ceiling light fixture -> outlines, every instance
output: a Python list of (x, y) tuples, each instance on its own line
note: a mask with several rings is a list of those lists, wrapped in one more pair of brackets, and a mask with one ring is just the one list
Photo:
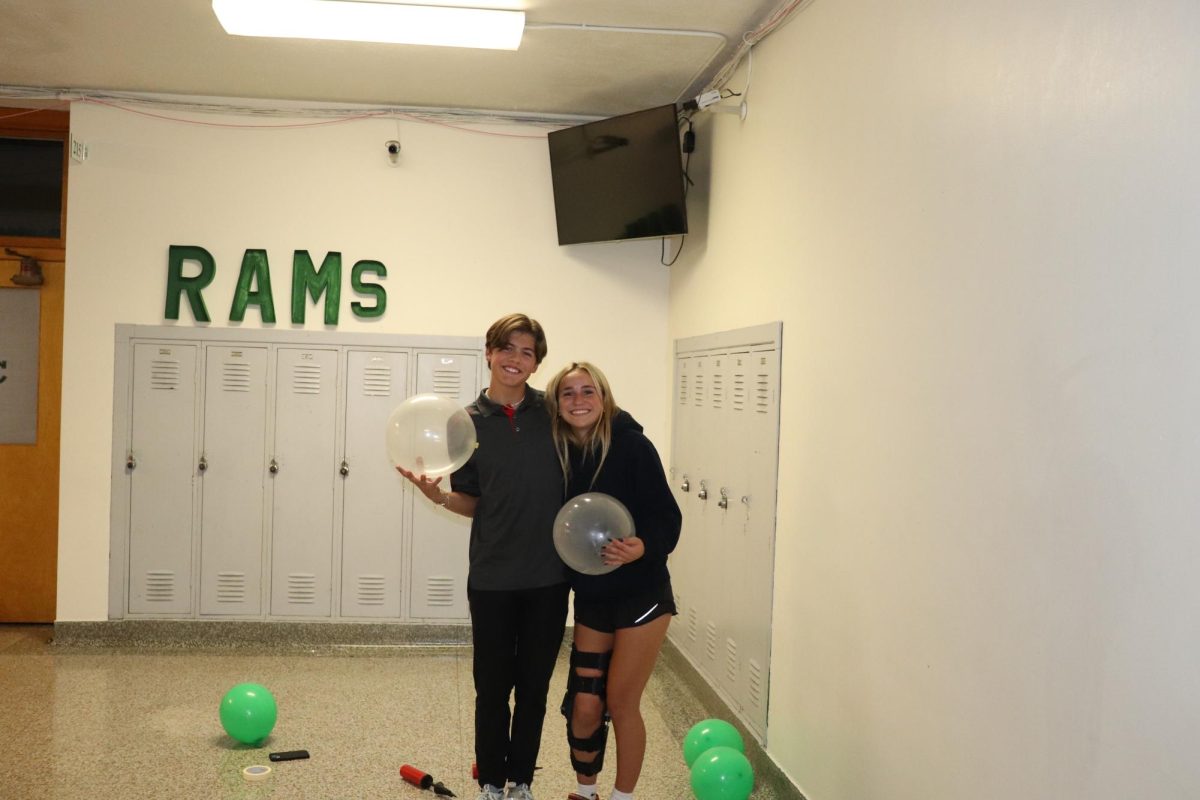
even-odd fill
[(520, 45), (526, 17), (523, 11), (395, 4), (387, 2), (351, 0), (212, 0), (213, 11), (228, 34), (244, 36), (295, 38), (516, 50)]

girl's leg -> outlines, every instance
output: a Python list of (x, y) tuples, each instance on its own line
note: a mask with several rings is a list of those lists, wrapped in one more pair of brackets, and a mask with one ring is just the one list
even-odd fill
[(607, 684), (607, 703), (616, 738), (617, 771), (615, 788), (621, 792), (632, 793), (639, 778), (645, 752), (646, 736), (644, 722), (640, 712), (640, 698), (651, 674), (671, 619), (671, 614), (665, 614), (639, 627), (623, 628), (616, 631)]
[[(585, 692), (577, 692), (573, 698), (573, 706), (570, 710), (569, 723), (572, 735), (581, 738), (589, 737), (602, 726), (605, 709), (604, 700), (598, 695)], [(581, 653), (607, 653), (613, 650), (614, 635), (589, 628), (576, 621), (574, 629), (574, 648)], [(581, 667), (575, 667), (573, 671), (581, 677), (592, 678), (604, 675), (604, 670)], [(597, 753), (572, 750), (574, 757), (581, 762), (591, 763), (596, 758)], [(597, 775), (589, 775), (577, 774), (577, 781), (584, 786), (593, 786), (597, 780)]]

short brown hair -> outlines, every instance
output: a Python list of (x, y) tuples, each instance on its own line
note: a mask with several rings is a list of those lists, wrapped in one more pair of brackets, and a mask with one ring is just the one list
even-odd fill
[(540, 323), (524, 314), (514, 313), (504, 316), (493, 323), (486, 333), (485, 346), (488, 350), (498, 350), (505, 347), (514, 333), (525, 333), (531, 335), (535, 342), (535, 354), (536, 362), (540, 364), (548, 352), (548, 348), (544, 331)]

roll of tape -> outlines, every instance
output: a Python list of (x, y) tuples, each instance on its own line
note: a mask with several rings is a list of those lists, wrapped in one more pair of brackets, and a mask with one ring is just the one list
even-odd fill
[(267, 779), (272, 771), (271, 767), (263, 765), (255, 765), (246, 767), (242, 772), (243, 778), (247, 781), (254, 782), (263, 781)]

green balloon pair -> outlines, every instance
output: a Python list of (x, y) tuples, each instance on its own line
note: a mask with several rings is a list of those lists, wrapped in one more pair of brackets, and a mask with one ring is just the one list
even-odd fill
[(752, 767), (744, 754), (745, 748), (744, 740), (733, 725), (719, 719), (707, 719), (693, 726), (686, 735), (683, 744), (684, 761), (691, 767), (691, 786), (697, 800), (746, 800), (753, 790), (754, 778)]

